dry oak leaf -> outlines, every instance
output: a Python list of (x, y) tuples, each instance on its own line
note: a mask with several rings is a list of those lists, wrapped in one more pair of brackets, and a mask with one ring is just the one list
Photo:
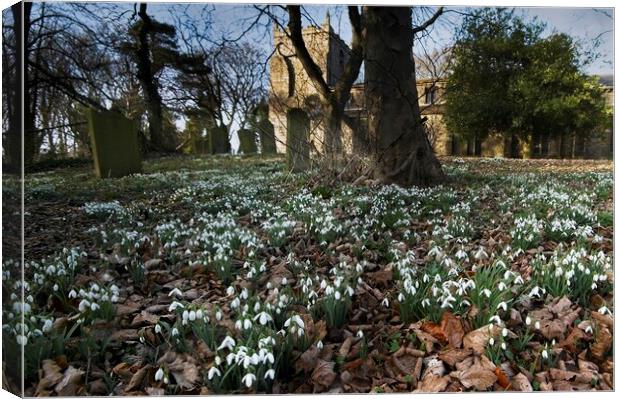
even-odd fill
[(200, 378), (197, 366), (194, 359), (188, 355), (177, 355), (176, 359), (167, 367), (177, 383), (182, 389), (189, 390), (193, 389), (196, 383)]
[(591, 353), (594, 358), (599, 360), (603, 360), (607, 352), (610, 348), (613, 341), (613, 337), (608, 328), (604, 325), (599, 324), (594, 341), (590, 348)]
[(459, 379), (462, 384), (467, 388), (473, 388), (479, 391), (483, 391), (486, 390), (494, 384), (498, 379), (495, 373), (479, 364), (474, 364), (473, 366), (465, 370), (451, 373), (452, 376)]
[(43, 377), (39, 381), (37, 385), (35, 396), (50, 396), (51, 390), (55, 385), (63, 379), (63, 375), (60, 367), (55, 361), (50, 359), (45, 359), (42, 364)]
[(474, 353), (479, 355), (484, 354), (488, 342), (491, 337), (496, 337), (499, 333), (500, 329), (498, 326), (489, 324), (472, 331), (466, 334), (463, 338), (463, 349), (471, 349)]
[(63, 379), (57, 384), (55, 388), (55, 392), (60, 396), (77, 396), (78, 390), (82, 387), (78, 384), (80, 384), (85, 373), (84, 371), (77, 369), (72, 366), (69, 366), (64, 373)]
[(317, 363), (319, 350), (316, 345), (313, 345), (303, 353), (301, 355), (295, 364), (295, 369), (298, 371), (303, 371), (307, 373), (315, 369)]
[(497, 381), (500, 386), (505, 389), (509, 388), (511, 384), (510, 380), (506, 373), (499, 367), (496, 367), (495, 371), (494, 372), (497, 378)]
[(454, 368), (456, 364), (462, 361), (473, 353), (471, 349), (448, 349), (439, 353), (438, 357), (440, 359), (451, 367)]
[(314, 386), (314, 392), (321, 392), (325, 390), (331, 386), (334, 382), (337, 376), (334, 371), (334, 367), (335, 363), (322, 360), (323, 359), (317, 359), (317, 364), (311, 376), (311, 380)]
[(129, 392), (141, 388), (143, 380), (147, 376), (148, 372), (152, 367), (151, 365), (146, 365), (140, 369), (134, 374), (129, 382), (125, 388), (125, 392)]
[(457, 349), (461, 347), (465, 333), (463, 327), (460, 317), (458, 317), (449, 312), (445, 312), (442, 317), (441, 324), (441, 328), (447, 338), (448, 343), (449, 347)]
[(417, 388), (415, 392), (431, 393), (436, 392), (440, 392), (444, 391), (447, 387), (450, 381), (450, 376), (447, 375), (443, 376), (439, 376), (431, 374), (427, 374), (419, 383)]
[(382, 286), (387, 287), (389, 283), (393, 278), (393, 271), (391, 267), (389, 267), (376, 272), (368, 273), (368, 278), (375, 283), (373, 286)]
[(519, 373), (513, 377), (511, 383), (512, 388), (517, 391), (528, 392), (532, 392), (533, 390), (532, 386), (530, 382), (524, 374), (520, 373)]

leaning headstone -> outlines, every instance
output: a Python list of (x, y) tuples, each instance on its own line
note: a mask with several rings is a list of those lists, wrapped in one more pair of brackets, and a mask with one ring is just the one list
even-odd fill
[(138, 125), (136, 121), (128, 119), (116, 112), (106, 111), (100, 112), (89, 108), (87, 112), (88, 125), (93, 157), (95, 173), (99, 178), (120, 177), (135, 173), (140, 173), (142, 169), (142, 162), (138, 142)]
[(253, 131), (246, 129), (239, 129), (238, 133), (239, 143), (239, 152), (246, 154), (255, 154), (257, 151), (256, 139), (256, 135)]
[(209, 129), (207, 135), (208, 135), (209, 149), (211, 154), (220, 154), (229, 152), (229, 148), (228, 133), (224, 127), (216, 126), (216, 127)]
[(257, 128), (258, 128), (261, 142), (261, 154), (276, 154), (277, 152), (275, 133), (273, 124), (267, 119), (259, 121)]
[(288, 111), (287, 116), (287, 148), (286, 153), (287, 167), (294, 172), (305, 171), (310, 167), (310, 147), (309, 143), (310, 123), (307, 115), (303, 110), (295, 108)]

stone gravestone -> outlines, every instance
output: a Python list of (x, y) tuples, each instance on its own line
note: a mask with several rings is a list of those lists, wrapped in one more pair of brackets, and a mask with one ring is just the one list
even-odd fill
[(247, 129), (241, 129), (238, 131), (239, 143), (239, 152), (246, 154), (254, 154), (257, 152), (256, 137), (255, 132)]
[(272, 123), (267, 119), (264, 119), (259, 122), (258, 127), (261, 143), (261, 153), (267, 155), (272, 154), (276, 154), (277, 152), (274, 127)]
[(228, 133), (224, 127), (217, 126), (209, 129), (207, 135), (208, 135), (209, 149), (211, 154), (221, 154), (229, 152)]
[(96, 175), (101, 178), (125, 176), (134, 173), (140, 173), (142, 169), (141, 156), (138, 143), (138, 125), (136, 121), (131, 120), (116, 112), (106, 111), (100, 112), (89, 108), (87, 112), (88, 125), (95, 171)]
[(305, 171), (310, 167), (310, 147), (309, 143), (310, 123), (307, 114), (301, 109), (296, 108), (288, 111), (287, 116), (287, 148), (286, 153), (287, 167), (294, 172)]

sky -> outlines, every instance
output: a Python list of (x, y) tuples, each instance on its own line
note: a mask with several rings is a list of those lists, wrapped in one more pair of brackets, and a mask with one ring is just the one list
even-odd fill
[[(555, 32), (566, 33), (578, 40), (586, 47), (591, 46), (595, 39), (599, 39), (600, 43), (597, 49), (601, 57), (586, 67), (585, 72), (592, 74), (613, 74), (613, 9), (576, 8), (566, 7), (515, 7), (517, 13), (528, 19), (536, 18), (547, 25), (544, 35), (548, 35)], [(213, 6), (212, 32), (214, 37), (225, 36), (237, 36), (246, 29), (257, 14), (253, 5), (233, 4), (217, 4)], [(460, 24), (461, 16), (453, 11), (467, 11), (462, 7), (447, 7), (448, 12), (444, 14), (430, 31), (428, 36), (423, 43), (427, 50), (445, 47), (451, 44), (455, 28)], [(345, 6), (306, 5), (307, 17), (305, 23), (309, 24), (311, 19), (316, 24), (320, 24), (324, 21), (327, 10), (330, 10), (332, 27), (346, 42), (350, 41), (351, 33)], [(262, 24), (258, 28), (250, 30), (244, 37), (249, 41), (254, 42), (263, 48), (268, 55), (271, 51), (271, 30)], [(157, 17), (166, 18), (168, 4), (155, 4), (150, 6)], [(423, 19), (434, 11), (434, 7), (426, 10), (419, 18)], [(192, 4), (188, 6), (197, 10), (203, 6), (199, 4)], [(414, 53), (418, 49), (414, 45)], [(261, 22), (267, 22), (266, 18)]]
[[(543, 36), (555, 33), (565, 33), (577, 40), (587, 49), (592, 48), (594, 41), (599, 40), (597, 51), (601, 56), (583, 69), (587, 74), (612, 75), (614, 70), (613, 44), (614, 34), (613, 8), (541, 7), (516, 7), (516, 12), (527, 20), (536, 19), (547, 24)], [(212, 4), (210, 35), (215, 39), (222, 37), (237, 37), (247, 30), (243, 39), (260, 46), (268, 56), (272, 50), (271, 28), (266, 18), (249, 30), (250, 24), (256, 20), (257, 11), (254, 5), (234, 4)], [(456, 12), (468, 11), (466, 7), (446, 7), (447, 12), (433, 25), (426, 36), (414, 44), (414, 53), (420, 54), (422, 44), (428, 53), (435, 49), (440, 49), (451, 45), (456, 27), (460, 26), (462, 16)], [(324, 20), (329, 9), (331, 26), (345, 42), (349, 43), (351, 38), (350, 26), (345, 6), (305, 5), (305, 25), (311, 24), (320, 25)], [(169, 4), (149, 4), (149, 9), (158, 19), (165, 20), (169, 18)], [(414, 12), (414, 22), (417, 14), (421, 22), (435, 11), (435, 6), (424, 9), (416, 8)], [(187, 7), (190, 14), (198, 17), (204, 5), (198, 4), (189, 4), (181, 7)], [(231, 145), (236, 150), (239, 141), (234, 133)]]

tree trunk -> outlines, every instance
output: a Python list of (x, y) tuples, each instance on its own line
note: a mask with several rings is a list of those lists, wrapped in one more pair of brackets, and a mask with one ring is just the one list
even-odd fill
[(411, 7), (365, 7), (366, 23), (366, 100), (369, 116), (369, 136), (371, 144), (371, 154), (376, 162), (375, 176), (388, 183), (394, 183), (405, 186), (418, 185), (430, 185), (444, 180), (445, 176), (428, 140), (421, 120), (415, 76), (415, 67), (412, 54), (413, 38)]
[[(16, 173), (21, 173), (23, 136), (25, 130), (34, 130), (34, 118), (30, 111), (30, 97), (29, 76), (27, 66), (27, 53), (23, 43), (28, 43), (28, 36), (30, 28), (30, 16), (32, 7), (32, 3), (28, 2), (19, 2), (10, 7), (14, 21), (13, 26), (15, 53), (15, 78), (12, 84), (12, 112), (9, 118), (9, 127), (7, 149), (7, 154), (9, 158), (9, 167), (11, 172)], [(27, 160), (26, 164), (32, 162), (33, 154), (26, 153)], [(24, 84), (22, 87), (22, 80)]]
[(139, 15), (142, 20), (142, 25), (139, 32), (139, 45), (137, 51), (137, 65), (138, 71), (137, 76), (141, 84), (143, 89), (148, 116), (150, 143), (151, 148), (157, 151), (171, 151), (170, 143), (166, 139), (163, 129), (163, 122), (162, 99), (158, 90), (158, 84), (152, 70), (149, 42), (148, 37), (152, 27), (152, 22), (146, 11), (147, 7), (147, 3), (140, 3)]

